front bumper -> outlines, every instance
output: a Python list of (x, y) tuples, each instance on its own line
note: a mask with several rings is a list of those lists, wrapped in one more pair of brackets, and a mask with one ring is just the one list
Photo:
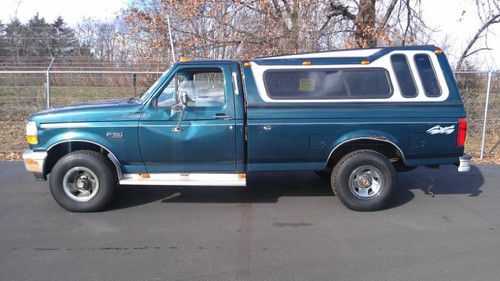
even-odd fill
[(23, 154), (22, 156), (23, 160), (26, 170), (34, 173), (39, 175), (43, 175), (44, 173), (44, 167), (47, 156), (47, 152), (43, 151), (34, 151), (30, 149), (26, 149)]
[(470, 170), (470, 164), (471, 156), (467, 154), (462, 155), (464, 156), (459, 157), (459, 161), (458, 172), (469, 172)]

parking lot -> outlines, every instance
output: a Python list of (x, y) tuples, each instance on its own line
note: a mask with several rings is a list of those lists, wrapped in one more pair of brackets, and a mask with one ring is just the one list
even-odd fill
[[(0, 280), (298, 280), (500, 280), (500, 166), (482, 165), (465, 174), (456, 173), (456, 166), (445, 166), (435, 170), (423, 168), (399, 175), (399, 190), (391, 207), (383, 211), (367, 213), (349, 211), (332, 194), (328, 185), (311, 172), (271, 173), (250, 177), (250, 186), (245, 188), (211, 187), (123, 187), (111, 209), (105, 212), (84, 214), (70, 213), (60, 208), (51, 197), (46, 182), (37, 183), (31, 174), (24, 172), (21, 162), (0, 162)], [(426, 192), (430, 186), (433, 196)]]

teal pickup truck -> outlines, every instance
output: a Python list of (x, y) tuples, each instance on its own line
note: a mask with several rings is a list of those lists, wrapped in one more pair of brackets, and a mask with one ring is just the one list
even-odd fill
[(442, 50), (434, 46), (412, 46), (346, 50), (258, 58), (246, 61), (205, 60), (201, 61), (182, 61), (175, 64), (142, 96), (125, 100), (90, 103), (47, 110), (30, 116), (26, 128), (28, 147), (23, 156), (26, 169), (34, 173), (37, 179), (45, 181), (50, 174), (50, 190), (56, 201), (68, 211), (101, 211), (110, 201), (118, 185), (231, 186), (247, 186), (247, 174), (261, 171), (310, 170), (329, 180), (336, 196), (351, 210), (379, 210), (388, 204), (397, 187), (395, 173), (419, 166), (435, 167), (442, 164), (456, 164), (460, 172), (468, 172), (470, 157), (463, 154), (466, 131), (466, 115), (452, 71)]

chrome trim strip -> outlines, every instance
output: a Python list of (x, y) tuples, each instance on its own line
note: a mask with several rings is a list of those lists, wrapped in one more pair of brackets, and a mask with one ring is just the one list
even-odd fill
[[(428, 122), (324, 122), (284, 123), (250, 123), (247, 125), (253, 126), (270, 125), (337, 125), (362, 124), (439, 124), (455, 124), (458, 122), (445, 121), (447, 122), (439, 121), (430, 121)], [(111, 125), (97, 125), (86, 123), (45, 123), (40, 125), (40, 128), (46, 129), (67, 128), (95, 128), (112, 127)], [(175, 127), (175, 124), (140, 124), (138, 125), (119, 125), (114, 127)], [(227, 126), (232, 124), (221, 124), (215, 123), (213, 124), (185, 124), (182, 126), (189, 127), (195, 127), (218, 126)], [(212, 121), (211, 119), (206, 121)]]
[(239, 95), (238, 79), (237, 76), (236, 72), (232, 72), (233, 84), (234, 91), (235, 95)]
[(112, 127), (136, 127), (139, 125), (101, 125), (93, 123), (85, 122), (76, 122), (74, 123), (68, 122), (66, 123), (44, 123), (40, 125), (40, 128), (46, 129), (67, 128), (93, 128)]
[[(230, 126), (235, 124), (229, 123), (225, 123), (223, 124), (184, 124), (181, 126), (186, 127), (201, 127), (220, 126)], [(178, 126), (174, 124), (150, 124), (144, 125), (146, 124), (141, 124), (140, 127), (174, 127)], [(222, 120), (228, 121), (232, 121), (233, 120), (229, 120), (221, 119)]]
[(270, 122), (266, 123), (249, 123), (252, 121), (249, 121), (248, 125), (252, 126), (271, 125), (353, 125), (374, 124), (435, 124), (439, 123), (442, 124), (455, 124), (458, 122), (450, 122), (452, 121), (446, 122), (433, 121), (425, 122), (327, 122), (320, 122), (288, 123), (274, 123)]
[(334, 151), (341, 146), (346, 143), (358, 140), (362, 140), (364, 139), (368, 140), (372, 140), (384, 142), (391, 144), (398, 149), (399, 153), (400, 152), (404, 162), (406, 162), (405, 157), (403, 152), (398, 145), (391, 141), (386, 139), (382, 139), (371, 137), (360, 137), (356, 138), (352, 138), (344, 141), (339, 144), (333, 148), (333, 149), (330, 153), (326, 161), (326, 163), (328, 163)]
[(246, 186), (246, 178), (245, 174), (229, 174), (223, 173), (219, 174), (209, 173), (155, 173), (149, 174), (124, 174), (124, 178), (118, 182), (122, 185), (150, 185), (173, 186)]

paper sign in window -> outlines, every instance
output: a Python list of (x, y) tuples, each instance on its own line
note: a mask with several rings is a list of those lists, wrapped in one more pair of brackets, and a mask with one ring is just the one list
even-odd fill
[(313, 79), (300, 79), (299, 82), (299, 91), (308, 91), (306, 92), (314, 91), (315, 89), (315, 80)]

